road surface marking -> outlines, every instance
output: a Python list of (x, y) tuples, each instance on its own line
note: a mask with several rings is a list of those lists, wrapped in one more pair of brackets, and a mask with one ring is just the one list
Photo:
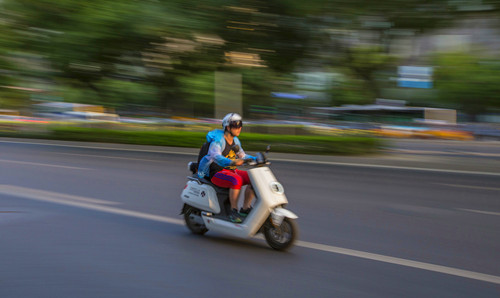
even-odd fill
[(472, 212), (477, 213), (485, 214), (489, 215), (493, 215), (500, 216), (500, 212), (484, 211), (479, 210), (467, 209), (457, 208), (457, 210)]
[[(1, 140), (0, 139), (0, 143), (26, 144), (34, 145), (38, 145), (60, 147), (78, 148), (91, 149), (97, 149), (102, 150), (121, 151), (138, 152), (157, 153), (165, 153), (170, 154), (185, 155), (196, 156), (199, 154), (197, 153), (184, 152), (165, 150), (142, 149), (136, 148), (124, 148), (108, 147), (85, 145), (63, 144), (48, 143), (28, 141), (30, 142), (17, 141)], [(114, 145), (121, 145), (119, 144), (111, 144)], [(129, 144), (121, 144), (124, 145), (131, 145)], [(160, 145), (159, 148), (163, 148)]]
[(422, 154), (424, 155), (429, 154), (455, 155), (470, 155), (474, 156), (493, 157), (500, 157), (500, 154), (495, 153), (464, 151), (443, 151), (423, 150), (401, 149), (386, 149), (386, 151), (396, 153)]
[(0, 162), (8, 163), (21, 164), (26, 165), (39, 166), (52, 167), (69, 169), (86, 170), (90, 170), (89, 168), (85, 168), (69, 166), (58, 165), (41, 163), (31, 162), (20, 161), (16, 161), (10, 160), (0, 159)]
[(54, 152), (50, 152), (52, 153), (61, 155), (78, 156), (96, 158), (102, 158), (117, 159), (126, 160), (141, 161), (158, 163), (159, 162), (165, 162), (162, 160), (142, 159), (136, 158), (119, 157), (111, 156), (96, 155), (88, 154), (82, 154), (66, 153)]
[[(106, 201), (98, 200), (91, 198), (78, 197), (78, 200), (68, 200), (68, 196), (73, 198), (77, 196), (74, 196), (48, 192), (52, 194), (59, 194), (56, 196), (52, 196), (40, 195), (47, 192), (45, 191), (9, 185), (0, 185), (0, 194), (2, 194), (33, 200), (47, 202), (93, 210), (114, 214), (122, 215), (144, 219), (181, 225), (185, 223), (183, 220), (134, 211), (109, 206), (97, 205), (90, 201), (108, 202)], [(114, 203), (113, 201), (108, 203)]]
[(279, 161), (301, 163), (317, 164), (326, 165), (335, 165), (344, 166), (359, 167), (370, 168), (391, 169), (412, 170), (442, 173), (466, 174), (481, 175), (500, 176), (500, 173), (487, 172), (475, 171), (455, 170), (445, 169), (425, 168), (415, 167), (397, 166), (383, 165), (369, 164), (347, 163), (341, 162), (319, 161), (309, 161), (301, 160), (285, 159), (275, 158), (271, 161)]
[(121, 204), (121, 203), (102, 200), (73, 195), (65, 194), (54, 192), (23, 187), (10, 185), (0, 185), (0, 193), (8, 195), (13, 196), (48, 202), (60, 203), (65, 204), (71, 205), (71, 203), (76, 203), (81, 202), (93, 204), (108, 205), (117, 205)]
[(322, 251), (340, 254), (377, 261), (425, 270), (452, 275), (472, 279), (498, 284), (500, 284), (500, 276), (491, 275), (465, 270), (416, 261), (370, 253), (366, 252), (342, 248), (333, 246), (301, 241), (297, 241), (297, 246), (314, 249)]
[(436, 184), (441, 185), (453, 187), (462, 188), (479, 189), (483, 190), (487, 190), (500, 191), (500, 188), (490, 187), (475, 186), (469, 185), (451, 184), (440, 183), (436, 183)]
[[(344, 255), (398, 265), (451, 275), (471, 279), (498, 284), (500, 284), (500, 276), (491, 275), (455, 268), (415, 261), (355, 250), (315, 243), (304, 241), (297, 241), (296, 245), (300, 247), (326, 252)], [(184, 225), (184, 220), (128, 210), (108, 206), (98, 205), (89, 202), (89, 198), (87, 198), (87, 202), (71, 200), (67, 200), (59, 194), (59, 198), (42, 195), (39, 195), (41, 190), (37, 190), (9, 185), (0, 185), (0, 194), (9, 195), (33, 200), (42, 201), (65, 205), (115, 214), (155, 221), (179, 225)]]
[[(274, 158), (271, 160), (298, 163), (316, 164), (325, 165), (332, 165), (371, 168), (392, 169), (425, 171), (429, 172), (444, 173), (467, 174), (478, 175), (500, 176), (500, 173), (475, 171), (455, 170), (437, 169), (433, 168), (411, 167), (399, 166), (381, 165), (371, 164), (349, 163), (340, 162), (320, 161), (302, 160), (279, 158)], [(20, 141), (0, 140), (0, 143), (7, 143), (24, 144), (39, 145), (61, 147), (82, 148), (91, 149), (110, 150), (119, 151), (140, 152), (159, 153), (183, 155), (197, 156), (198, 152), (195, 153), (174, 151), (131, 148), (118, 148), (84, 145), (60, 144), (37, 142), (31, 142), (33, 141), (26, 142)]]

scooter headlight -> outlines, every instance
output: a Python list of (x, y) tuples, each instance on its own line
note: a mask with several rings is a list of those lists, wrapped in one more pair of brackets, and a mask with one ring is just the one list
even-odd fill
[(284, 192), (284, 188), (281, 183), (277, 182), (271, 182), (270, 185), (272, 192), (276, 193), (277, 194), (283, 194)]

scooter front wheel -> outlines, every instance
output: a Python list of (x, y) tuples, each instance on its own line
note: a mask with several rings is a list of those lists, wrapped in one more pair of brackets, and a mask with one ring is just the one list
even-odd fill
[(195, 234), (201, 235), (205, 234), (208, 230), (204, 224), (202, 224), (201, 211), (198, 209), (192, 207), (187, 209), (184, 213), (184, 217), (186, 224), (186, 225), (191, 232)]
[(271, 248), (282, 251), (288, 249), (294, 242), (297, 237), (298, 233), (298, 226), (294, 219), (284, 218), (280, 226), (276, 227), (270, 223), (268, 223), (263, 227), (263, 231), (266, 241)]

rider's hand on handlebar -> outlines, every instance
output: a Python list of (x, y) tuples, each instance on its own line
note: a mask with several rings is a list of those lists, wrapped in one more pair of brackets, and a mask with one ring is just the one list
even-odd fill
[(244, 164), (252, 166), (257, 164), (256, 163), (254, 160), (255, 159), (250, 158), (248, 158), (244, 160)]
[(244, 161), (243, 159), (237, 159), (235, 160), (234, 161), (234, 165), (239, 166), (243, 165)]

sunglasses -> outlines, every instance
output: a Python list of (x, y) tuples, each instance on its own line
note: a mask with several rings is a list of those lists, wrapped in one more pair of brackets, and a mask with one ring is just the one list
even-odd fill
[(242, 121), (232, 121), (234, 122), (230, 122), (229, 125), (230, 128), (241, 128), (243, 126)]

